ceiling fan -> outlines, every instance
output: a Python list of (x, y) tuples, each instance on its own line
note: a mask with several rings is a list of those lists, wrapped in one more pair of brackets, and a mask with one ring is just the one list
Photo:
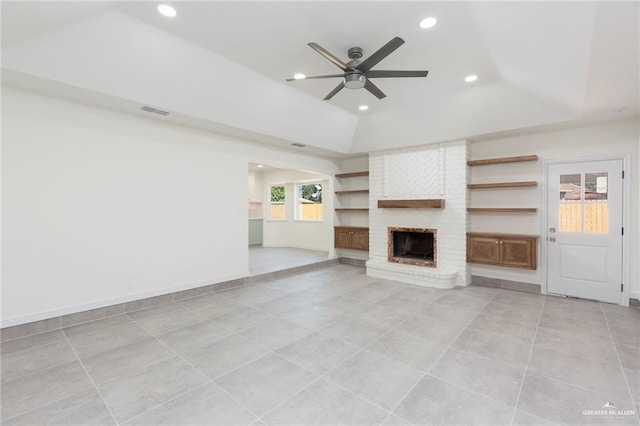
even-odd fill
[[(327, 59), (343, 71), (343, 74), (336, 74), (305, 77), (304, 79), (321, 79), (342, 77), (343, 81), (330, 92), (323, 100), (329, 100), (345, 87), (349, 89), (359, 89), (363, 87), (379, 99), (387, 96), (369, 79), (376, 78), (415, 77), (426, 77), (429, 71), (370, 70), (377, 64), (389, 55), (403, 44), (404, 40), (399, 37), (395, 37), (363, 61), (359, 60), (363, 57), (363, 49), (359, 47), (353, 47), (348, 50), (348, 57), (352, 60), (347, 63), (345, 63), (322, 47), (314, 42), (308, 43), (309, 46)], [(286, 81), (293, 81), (299, 79), (294, 78), (290, 78)]]

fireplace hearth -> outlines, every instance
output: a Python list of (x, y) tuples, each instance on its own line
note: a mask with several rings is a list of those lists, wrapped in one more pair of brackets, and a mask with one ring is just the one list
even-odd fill
[(436, 256), (437, 230), (428, 228), (410, 228), (388, 227), (388, 261), (397, 263), (429, 267), (436, 267)]

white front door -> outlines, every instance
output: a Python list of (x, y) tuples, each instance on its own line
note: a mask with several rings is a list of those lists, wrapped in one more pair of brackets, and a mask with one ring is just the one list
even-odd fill
[(623, 160), (604, 160), (599, 161), (554, 164), (548, 165), (547, 200), (548, 211), (547, 248), (547, 292), (552, 293), (612, 303), (622, 303), (622, 247), (623, 187), (622, 182)]

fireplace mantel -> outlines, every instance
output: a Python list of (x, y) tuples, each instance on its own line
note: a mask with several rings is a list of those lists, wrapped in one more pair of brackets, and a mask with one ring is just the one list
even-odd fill
[(405, 200), (378, 200), (378, 208), (428, 208), (443, 209), (445, 205), (445, 199), (407, 199)]

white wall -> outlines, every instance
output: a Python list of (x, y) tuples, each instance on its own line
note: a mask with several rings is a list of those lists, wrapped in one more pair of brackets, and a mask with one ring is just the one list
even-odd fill
[[(263, 172), (264, 215), (263, 242), (263, 247), (290, 247), (325, 251), (333, 253), (333, 214), (333, 203), (330, 194), (334, 193), (331, 179), (326, 175), (294, 170), (285, 170), (277, 169)], [(295, 219), (295, 183), (319, 182), (323, 188), (323, 220), (318, 222), (312, 221), (301, 221)], [(285, 185), (286, 220), (270, 220), (269, 213), (270, 185)]]
[[(609, 124), (538, 133), (476, 141), (471, 144), (471, 158), (476, 159), (534, 154), (539, 156), (539, 162), (470, 167), (472, 183), (534, 180), (540, 182), (537, 188), (519, 188), (496, 190), (480, 190), (470, 191), (470, 206), (498, 206), (537, 207), (541, 210), (536, 214), (490, 215), (486, 214), (471, 214), (471, 230), (477, 232), (502, 232), (541, 235), (539, 254), (545, 243), (543, 225), (546, 212), (542, 210), (545, 189), (543, 161), (630, 154), (631, 162), (627, 175), (631, 182), (631, 190), (629, 195), (630, 215), (625, 228), (625, 237), (629, 238), (629, 285), (631, 297), (640, 297), (640, 283), (639, 266), (637, 260), (640, 256), (639, 245), (639, 196), (640, 186), (638, 162), (640, 125), (638, 121), (629, 120)], [(544, 282), (546, 271), (544, 263), (540, 262), (537, 271), (532, 271), (476, 265), (472, 265), (472, 274), (490, 277), (540, 284)]]
[(11, 88), (2, 87), (2, 232), (2, 323), (3, 327), (248, 275), (247, 216), (247, 162), (268, 163), (283, 167), (312, 167), (327, 174), (334, 174), (338, 167), (330, 160), (296, 154), (165, 122), (160, 119), (145, 119)]

